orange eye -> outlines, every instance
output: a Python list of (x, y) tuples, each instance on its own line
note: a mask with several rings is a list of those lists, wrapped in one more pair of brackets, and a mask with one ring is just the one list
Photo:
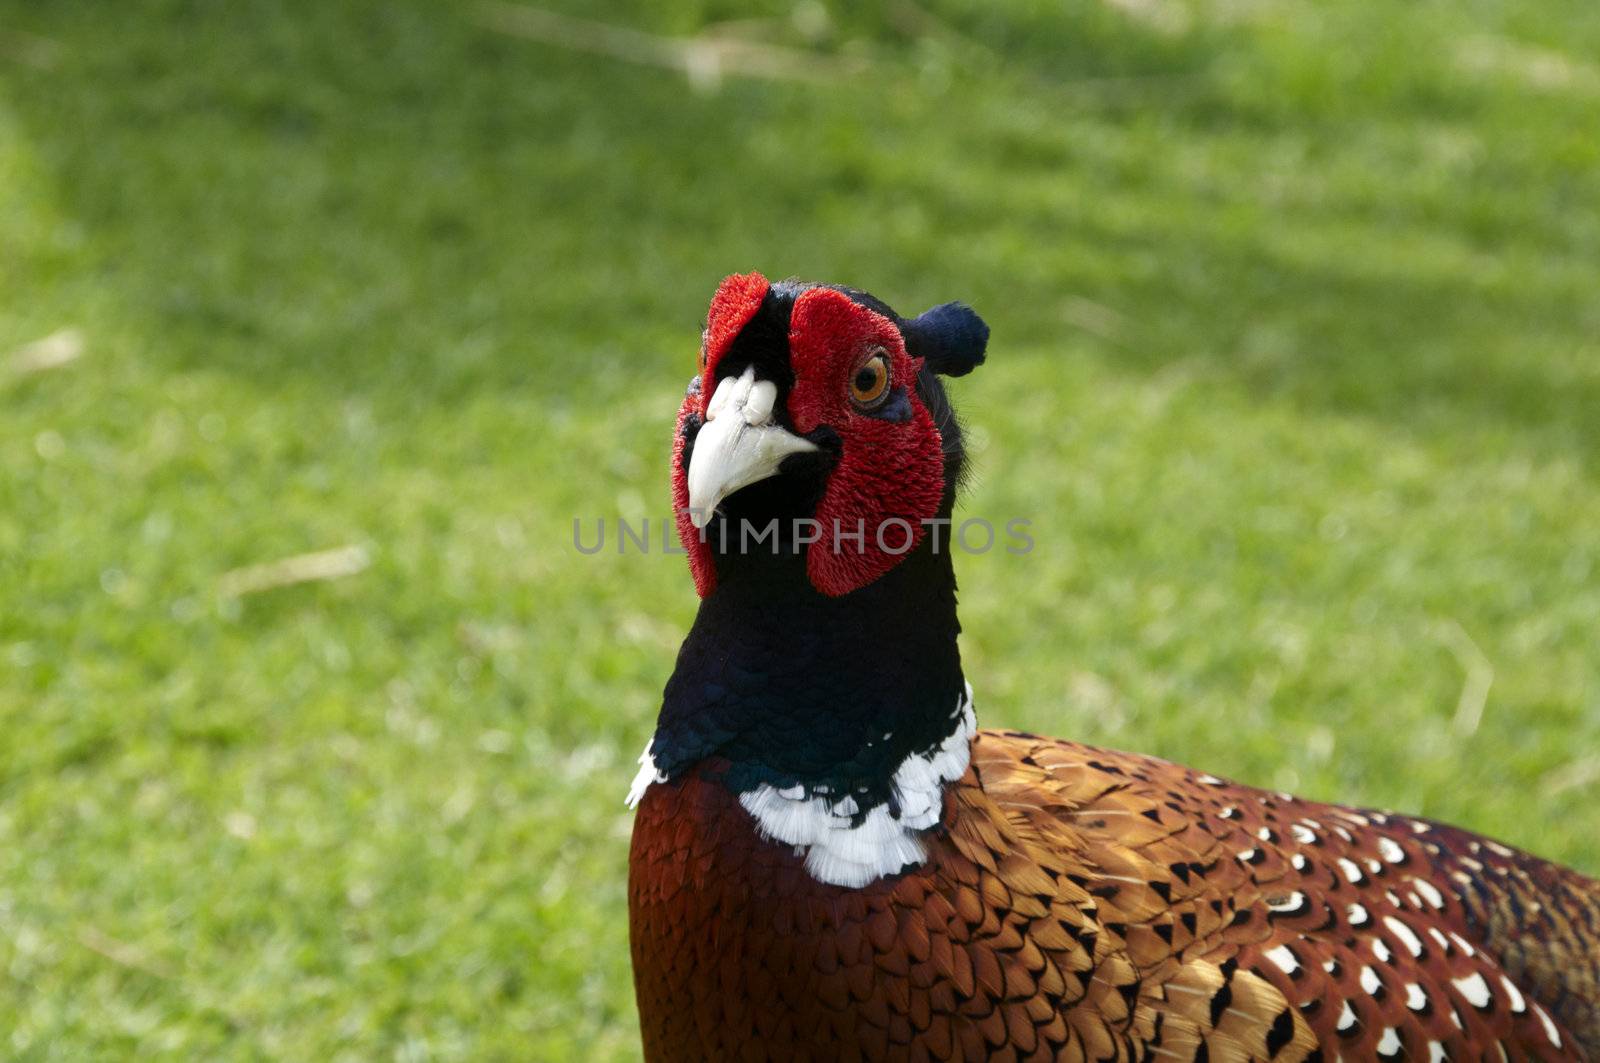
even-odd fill
[(889, 394), (890, 376), (888, 360), (884, 353), (880, 352), (873, 355), (857, 369), (849, 384), (852, 401), (861, 409), (869, 410), (879, 405)]

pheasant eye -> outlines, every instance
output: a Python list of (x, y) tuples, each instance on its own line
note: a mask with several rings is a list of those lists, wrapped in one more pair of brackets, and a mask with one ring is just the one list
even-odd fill
[(708, 359), (709, 333), (709, 327), (702, 329), (702, 335), (697, 360), (697, 365), (702, 372), (706, 367)]
[(857, 407), (865, 410), (874, 408), (881, 403), (888, 394), (890, 381), (890, 375), (887, 357), (880, 352), (870, 357), (856, 372), (851, 381), (850, 388), (851, 397)]

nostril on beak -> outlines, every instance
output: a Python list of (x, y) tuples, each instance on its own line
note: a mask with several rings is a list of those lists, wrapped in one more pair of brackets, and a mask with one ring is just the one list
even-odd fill
[(815, 444), (771, 422), (777, 392), (776, 385), (769, 381), (756, 381), (754, 367), (748, 367), (740, 378), (723, 378), (707, 408), (706, 419), (697, 436), (686, 473), (692, 524), (699, 529), (707, 524), (722, 499), (743, 487), (777, 474), (785, 456), (817, 449)]
[(747, 424), (754, 425), (764, 424), (770, 422), (776, 398), (776, 385), (769, 381), (759, 381), (752, 386), (743, 410), (744, 418)]
[(753, 366), (747, 368), (739, 378), (725, 378), (718, 383), (706, 411), (707, 422), (714, 420), (726, 411), (738, 412), (747, 404), (751, 391), (755, 384), (755, 370)]

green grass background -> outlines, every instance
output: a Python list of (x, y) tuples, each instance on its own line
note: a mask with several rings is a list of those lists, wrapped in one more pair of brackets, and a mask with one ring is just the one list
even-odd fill
[[(670, 429), (709, 295), (723, 273), (753, 268), (862, 285), (907, 311), (962, 297), (994, 326), (990, 364), (954, 387), (978, 458), (965, 513), (1034, 520), (1035, 552), (961, 557), (966, 659), (983, 720), (1158, 754), (1257, 784), (1428, 813), (1600, 872), (1600, 8), (1588, 0), (1309, 3), (1248, 0), (896, 0), (883, 6), (563, 1), (565, 11), (666, 36), (713, 32), (802, 50), (826, 77), (693, 84), (681, 74), (507, 35), (471, 5), (428, 3), (26, 3), (0, 2), (0, 1057), (19, 1059), (605, 1059), (637, 1054), (625, 928), (626, 787), (696, 598), (680, 557), (575, 553), (571, 519), (663, 514)], [(361, 543), (372, 564), (347, 578), (230, 597), (220, 577), (241, 567)], [(29, 342), (78, 329), (80, 358), (29, 372)]]

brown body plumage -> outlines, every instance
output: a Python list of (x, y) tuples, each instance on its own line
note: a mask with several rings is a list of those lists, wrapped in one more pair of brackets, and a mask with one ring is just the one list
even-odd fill
[(1020, 734), (979, 732), (968, 772), (949, 792), (926, 866), (855, 890), (818, 883), (790, 848), (764, 839), (710, 765), (679, 782), (650, 787), (640, 808), (632, 855), (633, 958), (646, 1054), (651, 1059), (1212, 1059), (1600, 1059), (1600, 886), (1573, 873), (1455, 829), (1412, 818), (1322, 805), (1217, 780), (1162, 761)]
[[(680, 410), (672, 469), (683, 537), (703, 603), (681, 651), (629, 801), (638, 802), (629, 877), (632, 952), (645, 1055), (652, 1060), (1014, 1059), (1222, 1061), (1226, 1060), (1600, 1060), (1600, 883), (1485, 839), (1419, 819), (1321, 804), (1234, 784), (1159, 760), (1010, 732), (978, 731), (957, 645), (955, 578), (949, 553), (923, 534), (931, 513), (949, 523), (963, 464), (960, 431), (935, 374), (962, 375), (984, 359), (988, 330), (969, 308), (949, 303), (908, 321), (863, 292), (733, 276), (714, 298), (699, 369)], [(729, 532), (770, 522), (771, 544), (743, 550)], [(837, 533), (830, 541), (782, 522), (823, 515)], [(883, 524), (898, 521), (902, 533), (885, 546)], [(860, 528), (852, 545), (837, 536), (838, 525)]]

